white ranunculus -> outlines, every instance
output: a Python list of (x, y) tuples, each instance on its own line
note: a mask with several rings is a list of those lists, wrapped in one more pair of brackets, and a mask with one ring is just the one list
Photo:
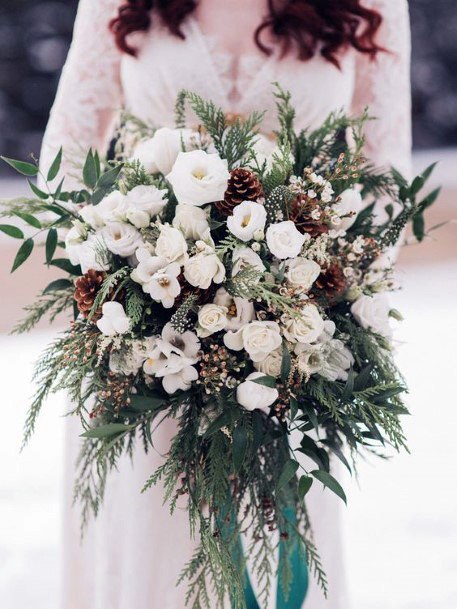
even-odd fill
[(233, 209), (233, 215), (227, 218), (227, 227), (232, 234), (239, 239), (245, 242), (252, 240), (257, 230), (264, 230), (267, 218), (267, 214), (264, 205), (251, 201), (244, 201)]
[(166, 177), (173, 187), (174, 193), (179, 203), (200, 206), (223, 199), (230, 176), (227, 166), (227, 161), (220, 158), (218, 154), (209, 154), (201, 150), (195, 150), (190, 152), (181, 152), (178, 156), (172, 170)]
[(264, 360), (255, 363), (254, 365), (257, 370), (265, 374), (276, 378), (281, 375), (282, 360), (283, 358), (282, 349), (277, 349), (269, 354)]
[(338, 230), (348, 230), (354, 223), (358, 214), (363, 209), (363, 200), (359, 191), (355, 188), (349, 188), (339, 195), (339, 201), (331, 208), (336, 212), (338, 220), (335, 218), (331, 223), (331, 227)]
[(119, 222), (111, 222), (99, 231), (107, 249), (114, 254), (124, 258), (132, 256), (135, 252), (143, 243), (141, 235), (137, 229), (131, 225)]
[(184, 265), (184, 275), (186, 279), (192, 286), (204, 289), (208, 289), (212, 282), (219, 284), (223, 282), (226, 276), (225, 267), (213, 249), (208, 247), (188, 259)]
[(169, 225), (160, 225), (160, 234), (157, 240), (155, 249), (156, 255), (165, 258), (170, 262), (177, 262), (181, 265), (187, 258), (187, 243), (181, 231)]
[(265, 377), (266, 375), (260, 372), (252, 372), (246, 379), (246, 380), (237, 387), (236, 398), (238, 403), (246, 409), (250, 411), (258, 409), (268, 415), (270, 412), (270, 406), (278, 399), (279, 395), (277, 389), (265, 386), (255, 382), (253, 382), (257, 379)]
[(224, 337), (224, 344), (230, 349), (237, 351), (244, 349), (249, 355), (253, 362), (258, 362), (263, 360), (273, 351), (279, 347), (282, 343), (279, 326), (276, 322), (268, 321), (252, 321), (235, 332), (228, 332)]
[(159, 190), (156, 186), (150, 185), (139, 185), (134, 188), (126, 195), (125, 202), (126, 209), (125, 214), (128, 221), (138, 228), (144, 228), (149, 226), (152, 217), (156, 216), (161, 212), (168, 202), (165, 198), (167, 190)]
[(292, 343), (309, 344), (317, 341), (322, 334), (325, 328), (324, 321), (321, 316), (317, 307), (313, 304), (309, 304), (304, 307), (298, 316), (291, 317), (284, 320), (283, 325), (283, 333), (286, 339)]
[(127, 316), (121, 303), (113, 301), (105, 302), (102, 307), (102, 317), (97, 322), (98, 329), (106, 336), (114, 336), (118, 334), (124, 334), (129, 331), (131, 323), (129, 317)]
[(266, 270), (266, 268), (263, 263), (259, 255), (253, 251), (250, 247), (242, 247), (235, 249), (232, 258), (232, 276), (234, 276), (247, 267), (252, 267), (262, 273)]
[(269, 226), (266, 233), (266, 237), (267, 245), (270, 251), (276, 258), (281, 259), (294, 258), (298, 256), (305, 241), (305, 236), (299, 232), (295, 225), (292, 221), (284, 221)]
[(320, 266), (314, 261), (299, 257), (287, 262), (285, 277), (289, 285), (296, 290), (303, 292), (308, 292), (311, 288), (321, 272)]
[(192, 205), (183, 205), (185, 204), (176, 206), (175, 215), (173, 222), (173, 226), (181, 231), (186, 239), (190, 239), (194, 241), (203, 238), (209, 229), (208, 217), (206, 211)]
[(227, 309), (227, 323), (225, 329), (233, 331), (237, 330), (255, 318), (255, 312), (253, 303), (246, 299), (239, 297), (233, 297), (223, 288), (219, 288), (214, 299), (214, 303)]
[(227, 307), (218, 305), (213, 303), (204, 305), (199, 309), (198, 316), (198, 320), (197, 335), (203, 338), (225, 329), (227, 325), (227, 314), (228, 310)]
[(322, 368), (319, 372), (319, 374), (328, 380), (333, 382), (337, 380), (347, 381), (348, 375), (348, 371), (354, 362), (354, 357), (350, 351), (340, 339), (332, 339), (323, 346), (323, 364)]
[(68, 233), (66, 237), (66, 252), (72, 265), (80, 265), (83, 274), (92, 269), (98, 271), (105, 271), (109, 269), (109, 263), (104, 242), (94, 234), (90, 234), (85, 241), (79, 242), (73, 227)]
[(385, 294), (380, 293), (372, 296), (362, 295), (351, 305), (351, 312), (355, 319), (363, 328), (372, 330), (372, 331), (388, 338), (392, 337), (392, 330), (389, 321), (389, 316), (390, 308), (388, 300)]
[(181, 291), (181, 287), (177, 278), (181, 271), (180, 265), (177, 263), (172, 263), (163, 268), (158, 270), (152, 277), (148, 283), (143, 286), (143, 290), (148, 292), (154, 301), (161, 302), (164, 308), (169, 308), (173, 307), (175, 300)]
[(164, 127), (159, 129), (154, 133), (153, 137), (140, 143), (132, 154), (133, 158), (139, 160), (148, 173), (154, 174), (159, 172), (166, 175), (170, 172), (175, 162), (178, 155), (183, 149), (183, 142), (185, 146), (193, 132), (188, 129), (172, 129)]

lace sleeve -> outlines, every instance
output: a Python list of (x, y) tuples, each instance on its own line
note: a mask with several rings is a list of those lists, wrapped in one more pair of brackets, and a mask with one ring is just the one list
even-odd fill
[(376, 42), (387, 51), (379, 53), (375, 61), (371, 61), (366, 55), (358, 54), (355, 91), (353, 102), (353, 112), (359, 114), (368, 106), (370, 115), (377, 119), (369, 122), (366, 127), (366, 155), (378, 166), (393, 166), (409, 178), (411, 174), (411, 101), (410, 78), (410, 59), (411, 41), (408, 6), (407, 0), (365, 0), (365, 5), (378, 11), (383, 16), (383, 22)]
[(48, 168), (59, 148), (63, 145), (64, 157), (61, 173), (69, 177), (65, 183), (66, 188), (73, 188), (77, 183), (76, 178), (71, 176), (91, 146), (103, 153), (106, 152), (117, 111), (121, 105), (121, 90), (119, 74), (120, 54), (108, 29), (108, 24), (120, 3), (120, 0), (80, 0), (74, 31), (73, 40), (62, 74), (57, 94), (43, 141), (40, 163), (44, 169)]

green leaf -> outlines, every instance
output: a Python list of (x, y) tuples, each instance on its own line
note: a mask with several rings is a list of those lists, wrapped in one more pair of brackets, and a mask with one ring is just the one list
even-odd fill
[(343, 402), (347, 402), (352, 397), (354, 389), (355, 375), (353, 368), (351, 367), (348, 374), (348, 378), (346, 383), (342, 394), (341, 399)]
[(298, 490), (299, 500), (303, 500), (305, 496), (309, 491), (313, 483), (313, 477), (302, 475), (299, 481)]
[(286, 462), (276, 485), (276, 491), (279, 491), (289, 483), (295, 475), (299, 467), (299, 465), (295, 460), (291, 459)]
[(47, 294), (56, 291), (58, 291), (72, 287), (73, 287), (73, 283), (70, 280), (66, 279), (58, 279), (53, 281), (44, 289), (43, 294)]
[(34, 247), (33, 239), (27, 238), (22, 244), (18, 251), (16, 256), (12, 267), (11, 272), (13, 272), (26, 261), (32, 252)]
[(355, 391), (361, 391), (367, 387), (371, 380), (371, 372), (374, 367), (370, 364), (366, 365), (356, 376), (354, 380), (354, 384), (353, 389)]
[(118, 423), (110, 423), (105, 425), (104, 425), (88, 430), (81, 435), (81, 437), (99, 439), (103, 439), (118, 435), (129, 431), (135, 427), (132, 425), (126, 425)]
[(135, 410), (142, 411), (150, 411), (159, 410), (166, 405), (166, 400), (161, 397), (148, 396), (136, 395), (131, 395), (130, 398), (131, 402), (130, 407)]
[(45, 249), (46, 251), (46, 260), (47, 264), (50, 264), (56, 250), (58, 241), (58, 234), (56, 228), (51, 228), (48, 232)]
[(239, 425), (234, 429), (233, 436), (232, 451), (233, 457), (233, 461), (235, 472), (239, 472), (242, 466), (245, 459), (246, 454), (248, 445), (248, 438), (246, 428), (243, 426)]
[(422, 212), (423, 211), (432, 205), (437, 199), (441, 192), (442, 188), (443, 187), (438, 187), (428, 194), (419, 204), (419, 208)]
[(275, 378), (271, 376), (266, 375), (255, 379), (251, 379), (250, 378), (251, 382), (267, 387), (271, 388), (275, 388), (276, 386), (276, 380)]
[(71, 264), (69, 260), (65, 258), (59, 258), (51, 261), (50, 264), (72, 275), (80, 275), (82, 274), (80, 265), (76, 266)]
[(424, 217), (422, 213), (419, 213), (414, 216), (413, 221), (413, 231), (415, 238), (420, 242), (424, 240), (425, 234), (425, 221)]
[(254, 410), (252, 413), (252, 418), (253, 440), (253, 449), (256, 450), (261, 446), (264, 437), (264, 433), (263, 416), (259, 411)]
[(35, 165), (30, 163), (19, 161), (1, 156), (0, 158), (13, 168), (19, 173), (26, 176), (33, 177), (38, 174), (38, 167)]
[(321, 470), (314, 470), (310, 472), (313, 477), (320, 481), (324, 486), (328, 488), (344, 501), (345, 504), (347, 504), (347, 499), (343, 489), (336, 479), (329, 473), (325, 471)]
[(301, 442), (301, 446), (298, 450), (307, 456), (311, 459), (317, 464), (319, 468), (324, 470), (329, 471), (329, 459), (327, 454), (325, 450), (319, 447), (313, 439), (307, 435), (303, 435)]
[(83, 169), (83, 179), (84, 183), (89, 189), (93, 190), (97, 182), (97, 168), (94, 156), (92, 150), (89, 150), (86, 159)]
[(114, 185), (123, 167), (122, 164), (112, 168), (103, 174), (98, 180), (96, 185), (97, 189), (108, 190)]
[(434, 162), (429, 166), (422, 172), (421, 176), (425, 183), (426, 179), (427, 181), (428, 179), (434, 170), (438, 162)]
[(423, 176), (417, 176), (413, 181), (410, 187), (410, 192), (411, 196), (415, 196), (423, 187), (425, 183), (425, 180)]
[(49, 194), (45, 192), (40, 189), (29, 179), (30, 180), (27, 180), (30, 187), (33, 193), (39, 198), (43, 200), (44, 200), (48, 199), (49, 195)]
[(286, 342), (283, 342), (282, 358), (281, 367), (281, 379), (283, 383), (287, 382), (290, 373), (291, 367), (291, 358)]
[(351, 474), (352, 476), (352, 470), (350, 465), (348, 461), (342, 451), (330, 441), (328, 440), (322, 440), (320, 441), (330, 449), (339, 459), (346, 467)]
[[(227, 409), (216, 419), (210, 424), (204, 435), (205, 438), (208, 438), (218, 432), (222, 428), (231, 425), (237, 418), (231, 410)], [(241, 416), (241, 413), (238, 415)]]
[(315, 429), (318, 430), (318, 421), (317, 416), (313, 407), (314, 406), (305, 403), (303, 405), (302, 403), (302, 408), (306, 415), (307, 415), (309, 420)]
[(47, 181), (51, 181), (55, 179), (57, 176), (59, 172), (61, 166), (62, 158), (62, 147), (61, 147), (56, 156), (48, 172), (47, 177)]
[(24, 234), (22, 230), (17, 227), (12, 225), (8, 225), (0, 224), (0, 231), (4, 233), (10, 237), (18, 239), (22, 239), (24, 238)]
[(388, 399), (406, 391), (406, 387), (399, 386), (397, 387), (389, 388), (381, 391), (376, 394), (372, 399), (375, 404), (379, 404), (386, 401)]
[(28, 224), (35, 228), (40, 229), (42, 228), (41, 221), (36, 218), (32, 215), (27, 213), (16, 211), (14, 214)]

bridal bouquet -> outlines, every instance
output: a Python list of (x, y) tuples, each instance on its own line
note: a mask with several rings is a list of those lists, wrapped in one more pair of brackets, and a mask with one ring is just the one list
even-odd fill
[[(402, 401), (404, 382), (392, 359), (393, 344), (390, 320), (402, 317), (389, 307), (386, 292), (396, 289), (390, 253), (410, 221), (419, 242), (425, 235), (423, 211), (435, 201), (438, 190), (423, 198), (418, 196), (433, 167), (409, 183), (395, 170), (382, 171), (371, 166), (363, 156), (363, 126), (368, 116), (355, 119), (333, 114), (318, 130), (295, 132), (290, 95), (277, 88), (276, 97), (280, 129), (271, 139), (261, 134), (262, 113), (245, 118), (227, 116), (213, 104), (188, 91), (181, 94), (176, 105), (176, 128), (155, 128), (127, 115), (120, 128), (111, 162), (90, 151), (80, 172), (81, 190), (67, 192), (64, 179), (54, 186), (61, 167), (62, 150), (45, 174), (36, 164), (4, 159), (22, 174), (42, 177), (39, 187), (29, 180), (34, 197), (8, 202), (1, 214), (22, 219), (35, 235), (9, 224), (0, 225), (3, 232), (22, 241), (13, 266), (14, 271), (28, 258), (41, 234), (47, 264), (61, 269), (66, 275), (45, 287), (16, 331), (28, 331), (45, 313), (52, 318), (70, 308), (75, 318), (40, 358), (36, 370), (37, 393), (26, 421), (25, 440), (32, 434), (39, 411), (49, 393), (63, 388), (71, 394), (73, 414), (81, 418), (83, 440), (74, 495), (81, 504), (83, 525), (100, 508), (107, 476), (123, 453), (132, 454), (136, 443), (148, 451), (154, 443), (154, 429), (167, 419), (176, 419), (176, 433), (162, 465), (145, 482), (145, 491), (160, 481), (171, 510), (185, 500), (192, 532), (201, 542), (181, 577), (189, 580), (188, 603), (195, 609), (210, 606), (210, 590), (216, 595), (219, 608), (228, 596), (235, 607), (244, 607), (249, 583), (245, 555), (249, 556), (264, 595), (277, 574), (280, 595), (305, 594), (306, 580), (296, 564), (307, 564), (325, 591), (327, 583), (313, 539), (306, 508), (306, 495), (322, 484), (346, 502), (344, 490), (332, 473), (333, 458), (340, 459), (350, 471), (360, 452), (406, 447), (399, 417), (407, 412)], [(198, 118), (198, 126), (190, 129), (184, 122), (188, 103)], [(247, 534), (244, 553), (239, 536)], [(277, 569), (271, 566), (279, 546)]]

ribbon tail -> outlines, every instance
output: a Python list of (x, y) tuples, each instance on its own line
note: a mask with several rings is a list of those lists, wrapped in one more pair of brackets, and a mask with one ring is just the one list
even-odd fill
[[(278, 576), (277, 599), (276, 605), (277, 609), (301, 609), (307, 594), (309, 583), (309, 577), (305, 549), (301, 540), (297, 538), (292, 541), (281, 540), (279, 547), (279, 563)], [(285, 560), (289, 561), (291, 572), (291, 576), (290, 585), (285, 589), (281, 572), (285, 565)], [(295, 510), (294, 508), (288, 508), (284, 511), (284, 515), (289, 522), (295, 525), (297, 521)]]

